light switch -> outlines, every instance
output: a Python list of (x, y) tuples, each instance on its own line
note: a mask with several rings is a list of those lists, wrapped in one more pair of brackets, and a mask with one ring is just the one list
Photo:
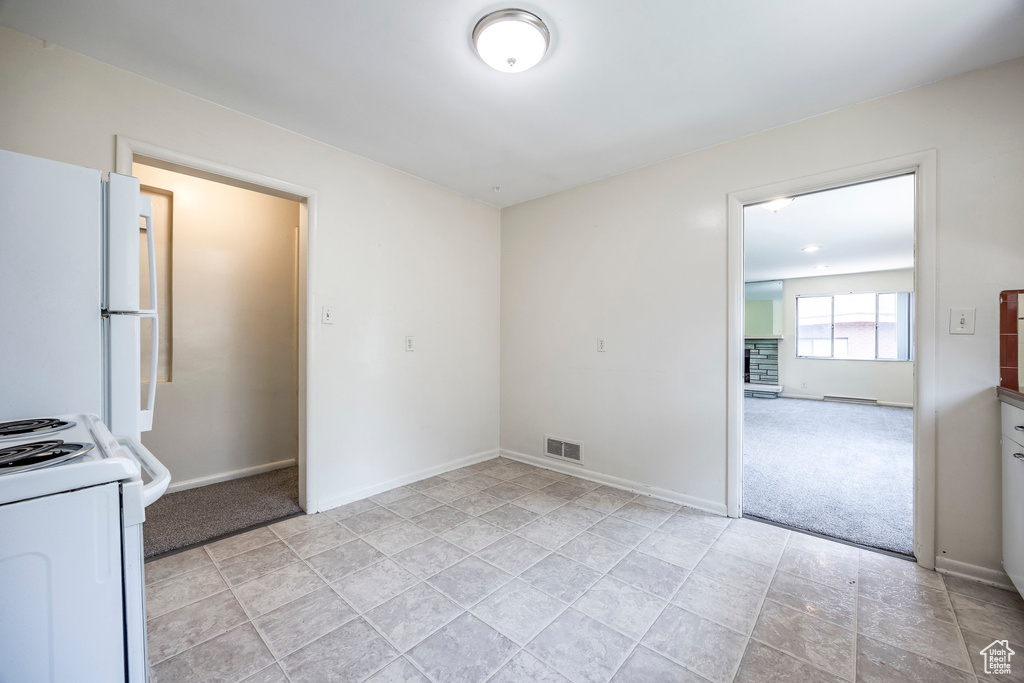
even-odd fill
[(950, 318), (950, 334), (963, 335), (971, 335), (975, 334), (975, 309), (951, 309)]
[(597, 340), (597, 352), (606, 352), (606, 343), (604, 337), (599, 337)]
[(405, 351), (410, 352), (414, 350), (413, 336), (405, 336)]
[(327, 306), (322, 306), (322, 324), (333, 324), (335, 315), (334, 308)]

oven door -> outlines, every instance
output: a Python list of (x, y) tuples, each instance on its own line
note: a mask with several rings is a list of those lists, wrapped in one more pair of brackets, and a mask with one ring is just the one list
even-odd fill
[(51, 683), (55, 681), (93, 681), (116, 682), (125, 680), (125, 651), (122, 574), (122, 532), (119, 483), (111, 483), (0, 506), (0, 681)]

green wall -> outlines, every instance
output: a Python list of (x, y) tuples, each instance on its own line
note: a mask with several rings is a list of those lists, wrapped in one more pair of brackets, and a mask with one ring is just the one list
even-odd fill
[(745, 336), (766, 336), (777, 334), (774, 329), (775, 315), (775, 306), (773, 301), (767, 300), (763, 301), (745, 301)]

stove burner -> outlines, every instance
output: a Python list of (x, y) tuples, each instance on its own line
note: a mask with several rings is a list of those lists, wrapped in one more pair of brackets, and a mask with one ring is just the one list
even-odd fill
[(93, 444), (83, 443), (68, 443), (61, 440), (49, 440), (20, 444), (0, 449), (0, 475), (31, 470), (61, 463), (78, 457), (88, 452), (93, 448)]
[(55, 418), (40, 418), (34, 419), (20, 420), (0, 423), (0, 439), (6, 439), (28, 435), (60, 431), (75, 426), (74, 422), (62, 420)]

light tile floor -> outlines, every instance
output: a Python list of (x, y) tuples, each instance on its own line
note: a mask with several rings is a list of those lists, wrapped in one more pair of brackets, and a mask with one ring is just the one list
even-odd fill
[(730, 520), (505, 459), (493, 459), (319, 514), (292, 519), (146, 565), (150, 660), (153, 683), (211, 680), (261, 682), (384, 681), (599, 682), (915, 681), (928, 682), (1024, 680), (1024, 658), (1016, 677), (984, 677), (979, 651), (994, 639), (1005, 639), (1024, 657), (1024, 603), (1016, 593), (942, 576), (911, 563), (748, 520)]

